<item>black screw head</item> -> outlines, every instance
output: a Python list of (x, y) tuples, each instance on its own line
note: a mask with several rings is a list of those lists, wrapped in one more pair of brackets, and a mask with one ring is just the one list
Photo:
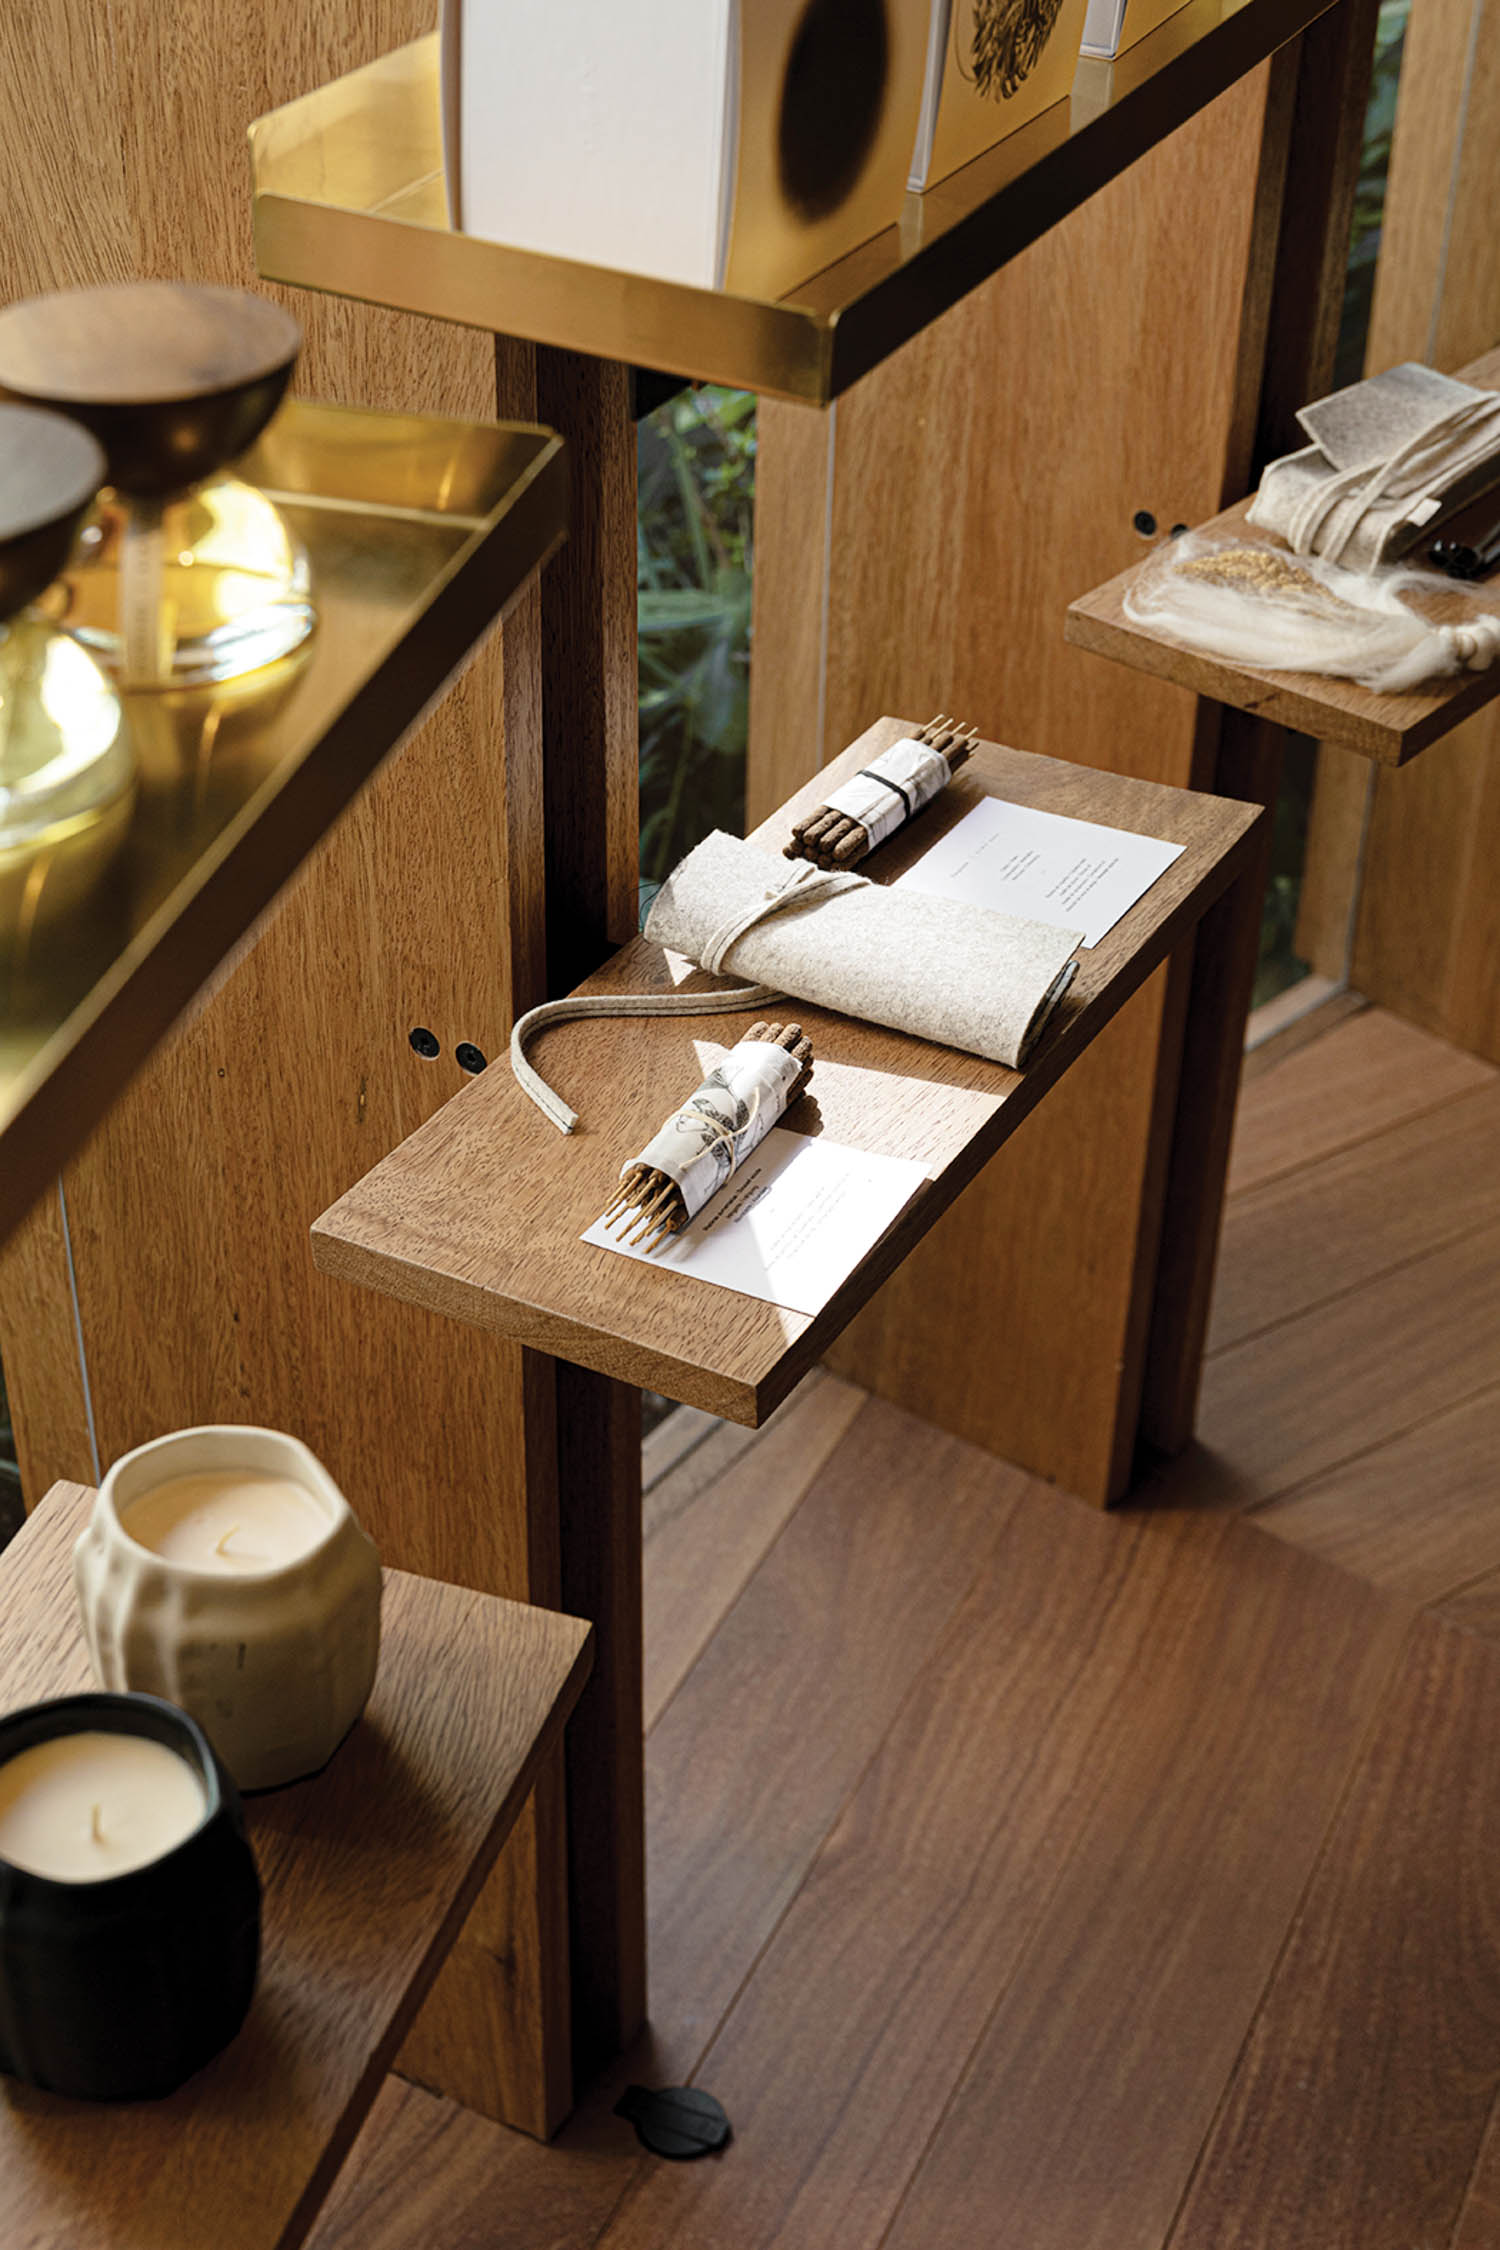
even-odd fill
[(1143, 537), (1152, 537), (1157, 529), (1157, 522), (1153, 513), (1143, 508), (1135, 513), (1132, 519), (1134, 530)]
[(411, 1030), (409, 1037), (410, 1046), (417, 1054), (425, 1059), (435, 1059), (440, 1053), (440, 1043), (432, 1031), (420, 1026)]
[(457, 1044), (454, 1050), (454, 1059), (464, 1071), (474, 1074), (482, 1072), (487, 1066), (487, 1058), (479, 1047), (473, 1043), (465, 1041)]

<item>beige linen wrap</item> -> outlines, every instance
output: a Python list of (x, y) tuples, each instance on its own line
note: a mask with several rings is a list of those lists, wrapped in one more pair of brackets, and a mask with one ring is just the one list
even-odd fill
[(680, 952), (705, 969), (757, 980), (712, 992), (580, 994), (542, 1004), (515, 1022), (510, 1057), (517, 1083), (562, 1131), (573, 1132), (579, 1118), (525, 1058), (528, 1040), (551, 1024), (588, 1017), (730, 1014), (786, 995), (1018, 1068), (1077, 968), (1071, 957), (1082, 934), (904, 888), (877, 886), (861, 875), (770, 856), (751, 844), (716, 831), (674, 868), (651, 907), (644, 934), (653, 942)]
[(789, 996), (1017, 1067), (1071, 976), (1079, 933), (844, 873), (826, 874), (801, 862), (789, 877), (786, 862), (722, 832), (715, 832), (673, 870), (651, 908), (644, 935), (708, 968), (745, 977)]

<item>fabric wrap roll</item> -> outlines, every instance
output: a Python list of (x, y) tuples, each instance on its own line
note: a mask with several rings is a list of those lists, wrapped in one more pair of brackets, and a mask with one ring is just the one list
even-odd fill
[(742, 1040), (731, 1050), (682, 1107), (621, 1172), (622, 1179), (637, 1164), (668, 1174), (680, 1188), (689, 1219), (695, 1215), (782, 1116), (803, 1067), (786, 1048), (772, 1042)]
[[(672, 870), (651, 908), (644, 935), (698, 962), (809, 1002), (1018, 1067), (1073, 974), (1081, 934), (898, 887), (884, 888), (852, 874), (830, 878), (837, 891), (806, 887), (807, 866), (788, 877), (782, 860), (716, 831)], [(751, 924), (722, 951), (715, 941), (726, 925), (753, 916)]]
[(856, 821), (867, 830), (871, 851), (938, 794), (951, 777), (951, 767), (940, 752), (912, 738), (904, 738), (882, 753), (826, 799), (828, 808)]

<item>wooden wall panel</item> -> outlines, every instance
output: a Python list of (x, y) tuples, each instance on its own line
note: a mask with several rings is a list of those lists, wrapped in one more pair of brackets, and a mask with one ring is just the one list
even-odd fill
[[(551, 1386), (526, 1379), (521, 1353), (493, 1338), (327, 1282), (312, 1269), (307, 1234), (312, 1217), (463, 1083), (451, 1053), (460, 1039), (502, 1055), (513, 1006), (542, 990), (540, 620), (532, 591), (451, 694), (352, 807), (196, 1014), (147, 1064), (65, 1175), (84, 1348), (102, 1462), (159, 1430), (206, 1419), (266, 1421), (302, 1433), (326, 1461), (393, 1564), (513, 1596), (557, 1599)], [(431, 0), (320, 0), (288, 10), (273, 0), (14, 0), (0, 16), (0, 300), (53, 286), (154, 274), (253, 283), (246, 128), (250, 118), (430, 28)], [(502, 1984), (483, 2016), (512, 2046), (483, 2045), (447, 2089), (538, 2131), (560, 2115), (569, 2087), (566, 1974), (534, 1902), (538, 1879), (562, 1896), (561, 1772), (552, 1772), (517, 1831), (481, 1936), (446, 1987), (462, 2008), (477, 1965)], [(297, 385), (315, 396), (484, 417), (495, 410), (494, 346), (489, 336), (300, 293), (283, 293), (307, 333)], [(46, 1202), (0, 1265), (0, 1339), (33, 1496), (59, 1475), (90, 1476), (79, 1454), (78, 1371), (55, 1213)], [(419, 1023), (437, 1033), (441, 1059), (419, 1060), (406, 1036)], [(441, 2053), (463, 2048), (448, 2022), (428, 2044)]]
[[(1271, 90), (1289, 87), (1270, 64), (1234, 88), (838, 402), (824, 474), (812, 419), (802, 408), (763, 406), (757, 532), (757, 654), (751, 714), (751, 802), (772, 802), (881, 712), (956, 711), (997, 738), (1058, 757), (1183, 784), (1195, 768), (1196, 705), (1171, 687), (1064, 647), (1060, 623), (1069, 598), (1121, 569), (1143, 551), (1133, 517), (1148, 510), (1162, 531), (1213, 512), (1247, 472), (1278, 208), (1271, 138), (1287, 126)], [(1117, 1482), (1123, 1441), (1121, 1366), (1150, 1211), (1145, 1154), (1165, 1086), (1157, 1065), (1163, 991), (1158, 978), (851, 1328), (832, 1363), (917, 1411), (1096, 1498)], [(821, 666), (807, 651), (816, 620)], [(768, 664), (767, 646), (794, 656)]]
[[(1405, 770), (1356, 774), (1328, 770), (1339, 753), (1323, 750), (1309, 841), (1310, 892), (1299, 921), (1299, 947), (1317, 969), (1349, 978), (1368, 997), (1491, 1059), (1500, 1059), (1500, 915), (1492, 872), (1500, 846), (1500, 792), (1492, 782), (1500, 752), (1500, 713), (1493, 709), (1464, 725)], [(1411, 357), (1453, 371), (1500, 341), (1500, 240), (1493, 221), (1500, 195), (1500, 0), (1420, 0), (1407, 33), (1367, 360), (1371, 372)], [(1363, 830), (1363, 862), (1354, 855)]]

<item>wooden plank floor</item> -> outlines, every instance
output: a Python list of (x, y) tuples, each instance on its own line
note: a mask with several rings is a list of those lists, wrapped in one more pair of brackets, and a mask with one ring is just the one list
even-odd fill
[[(1153, 1479), (1137, 1504), (1108, 1518), (822, 1374), (756, 1436), (710, 1428), (648, 1490), (646, 1536), (653, 2019), (650, 2034), (547, 2149), (392, 2080), (314, 2238), (323, 2250), (934, 2250), (1500, 2250), (1500, 1073), (1368, 1009), (1255, 1072), (1245, 1088), (1199, 1445)], [(728, 2105), (736, 2136), (722, 2157), (680, 2166), (645, 2157), (611, 2107), (629, 2080), (704, 2083)]]

